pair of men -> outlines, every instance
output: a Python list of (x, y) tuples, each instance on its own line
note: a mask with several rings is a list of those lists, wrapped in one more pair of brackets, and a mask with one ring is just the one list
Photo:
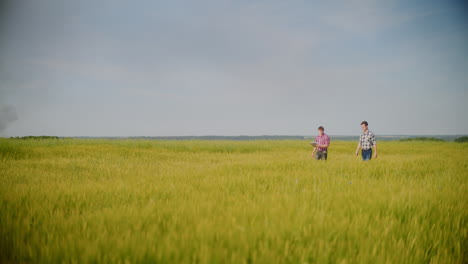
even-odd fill
[[(355, 155), (358, 156), (359, 154), (359, 150), (362, 149), (362, 158), (364, 161), (371, 160), (372, 156), (372, 149), (373, 147), (375, 152), (374, 154), (374, 158), (377, 158), (377, 148), (376, 141), (374, 133), (369, 130), (367, 121), (361, 122), (361, 127), (363, 131), (360, 136), (359, 142), (356, 150)], [(312, 156), (313, 157), (318, 160), (327, 160), (327, 154), (328, 148), (330, 144), (330, 140), (329, 136), (324, 133), (324, 127), (320, 126), (318, 129), (318, 134), (316, 137), (316, 147), (313, 149)]]

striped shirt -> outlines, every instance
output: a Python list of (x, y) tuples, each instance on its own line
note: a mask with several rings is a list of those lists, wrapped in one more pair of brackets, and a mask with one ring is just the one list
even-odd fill
[(327, 147), (317, 147), (318, 151), (322, 151), (327, 150), (329, 143), (330, 145), (330, 140), (329, 136), (324, 133), (323, 134), (323, 135), (316, 136), (316, 141), (317, 145), (327, 145)]
[(368, 150), (372, 148), (372, 147), (376, 145), (376, 141), (374, 133), (368, 130), (367, 131), (361, 134), (360, 137), (359, 144), (362, 148), (364, 150)]

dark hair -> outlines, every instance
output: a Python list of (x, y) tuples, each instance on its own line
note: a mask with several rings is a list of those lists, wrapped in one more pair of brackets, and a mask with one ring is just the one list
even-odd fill
[(319, 126), (318, 129), (319, 130), (320, 130), (324, 131), (324, 127), (323, 126)]
[(366, 124), (364, 125), (368, 126), (368, 122), (367, 121), (363, 121), (362, 120), (361, 125)]

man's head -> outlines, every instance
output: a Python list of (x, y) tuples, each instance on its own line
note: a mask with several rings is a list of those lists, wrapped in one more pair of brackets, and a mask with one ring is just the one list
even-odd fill
[(362, 129), (365, 133), (368, 129), (368, 122), (366, 121), (362, 121), (361, 124)]
[(324, 133), (324, 128), (325, 127), (322, 126), (318, 127), (318, 131), (319, 135), (323, 135)]

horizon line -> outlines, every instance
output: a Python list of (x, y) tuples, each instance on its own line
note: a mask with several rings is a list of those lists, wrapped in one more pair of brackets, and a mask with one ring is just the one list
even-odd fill
[[(234, 135), (204, 134), (206, 135), (150, 135), (128, 136), (121, 135), (117, 136), (107, 136), (103, 135), (97, 136), (77, 135), (73, 136), (42, 135), (11, 136), (0, 136), (0, 137), (5, 138), (23, 137), (32, 136), (50, 136), (62, 138), (117, 138), (134, 138), (149, 137), (153, 138), (180, 137), (311, 137), (315, 135), (286, 134), (269, 134), (247, 135), (244, 134)], [(377, 135), (377, 137), (397, 137), (420, 136), (468, 136), (468, 132), (467, 134), (385, 134)], [(348, 137), (357, 136), (360, 134), (329, 134), (329, 136), (340, 137)]]

